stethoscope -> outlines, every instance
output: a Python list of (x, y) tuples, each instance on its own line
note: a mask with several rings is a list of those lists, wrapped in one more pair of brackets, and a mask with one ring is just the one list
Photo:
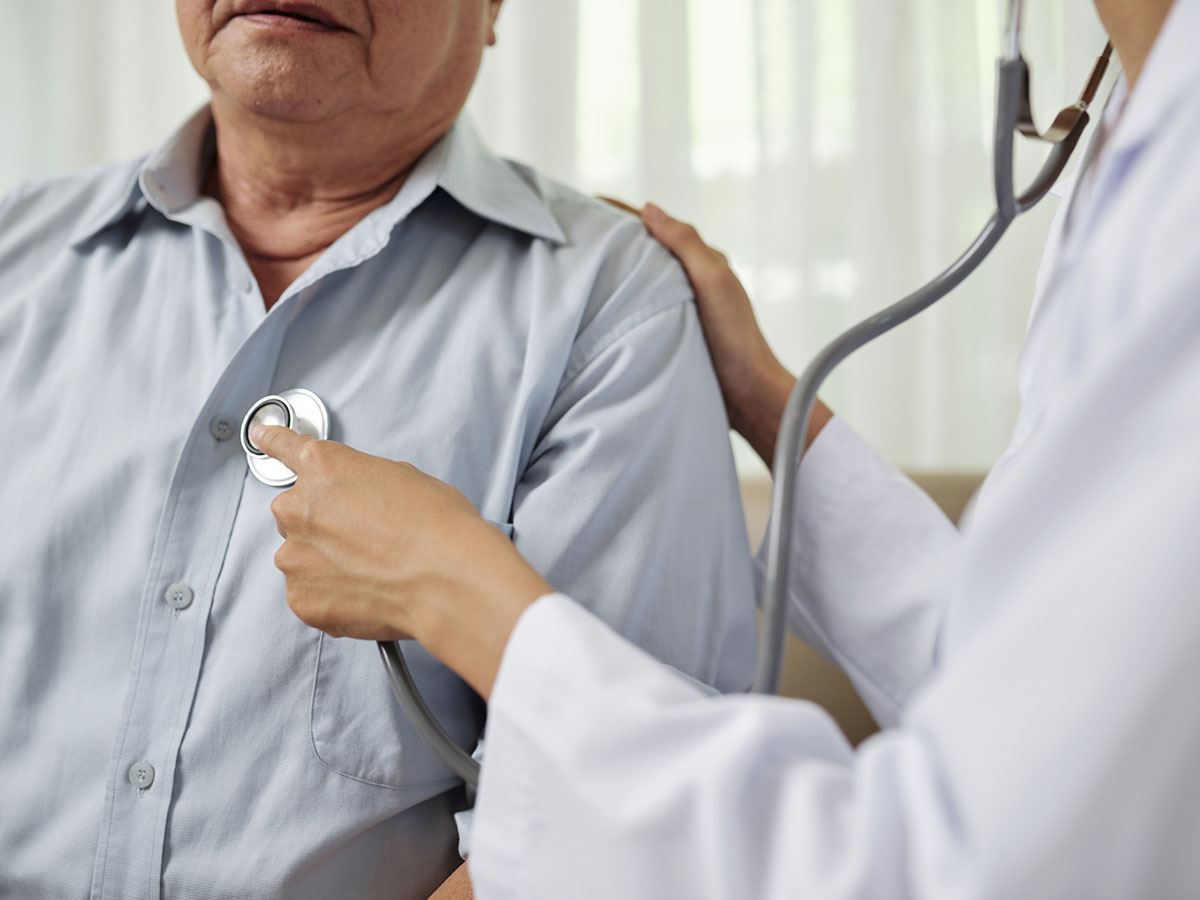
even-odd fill
[[(1029, 71), (1020, 49), (1022, 0), (1010, 0), (1004, 55), (999, 60), (993, 172), (997, 209), (973, 243), (951, 266), (922, 288), (845, 332), (819, 353), (798, 380), (783, 413), (774, 461), (775, 474), (758, 663), (753, 692), (777, 693), (783, 656), (787, 583), (798, 470), (805, 433), (821, 386), (834, 369), (852, 353), (933, 305), (965, 280), (991, 252), (1017, 216), (1033, 208), (1060, 178), (1089, 121), (1087, 110), (1099, 88), (1111, 56), (1111, 43), (1101, 54), (1078, 102), (1062, 110), (1044, 134), (1034, 126), (1030, 102)], [(325, 440), (330, 419), (323, 403), (311, 390), (295, 389), (261, 398), (249, 410), (242, 424), (241, 438), (251, 472), (265, 484), (281, 487), (294, 483), (295, 474), (257, 449), (249, 439), (250, 428), (259, 424), (283, 425)], [(412, 680), (398, 643), (379, 642), (379, 649), (395, 696), (415, 729), (452, 771), (474, 786), (478, 784), (479, 764), (446, 733), (423, 701)], [(1054, 145), (1046, 161), (1030, 187), (1020, 195), (1015, 192), (1013, 164), (1016, 133)]]
[[(249, 437), (254, 426), (282, 426), (321, 440), (328, 439), (330, 419), (327, 407), (317, 394), (307, 389), (295, 388), (262, 397), (251, 405), (242, 421), (240, 438), (250, 471), (259, 482), (272, 487), (285, 488), (295, 483), (298, 476), (281, 462), (261, 451)], [(479, 764), (451, 738), (422, 699), (408, 668), (399, 642), (378, 642), (378, 647), (393, 692), (404, 713), (417, 732), (456, 774), (472, 785), (478, 784)]]

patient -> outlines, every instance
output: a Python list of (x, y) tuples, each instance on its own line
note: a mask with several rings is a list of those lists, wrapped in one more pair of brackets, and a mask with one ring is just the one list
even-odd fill
[[(211, 87), (211, 102), (148, 158), (24, 186), (0, 203), (0, 401), (5, 413), (0, 508), (0, 895), (8, 897), (428, 897), (459, 866), (469, 838), (466, 791), (417, 737), (392, 700), (373, 644), (321, 637), (287, 610), (269, 488), (248, 475), (236, 430), (256, 398), (298, 386), (315, 391), (331, 410), (331, 436), (370, 453), (409, 461), (459, 488), (556, 585), (679, 670), (728, 691), (749, 685), (754, 644), (751, 575), (720, 400), (683, 272), (636, 221), (489, 154), (460, 114), (499, 12), (499, 0), (177, 0), (182, 36), (192, 62)], [(414, 673), (436, 712), (465, 747), (481, 737), (483, 705), (453, 675), (413, 648)]]

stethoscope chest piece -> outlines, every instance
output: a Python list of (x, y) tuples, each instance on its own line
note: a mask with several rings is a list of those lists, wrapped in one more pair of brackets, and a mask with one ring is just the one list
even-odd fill
[(259, 450), (250, 439), (250, 428), (259, 425), (279, 425), (321, 440), (328, 438), (329, 419), (326, 407), (317, 395), (307, 389), (291, 389), (276, 395), (265, 396), (251, 406), (242, 422), (240, 435), (250, 471), (261, 483), (275, 487), (285, 487), (295, 483), (296, 475), (282, 463)]

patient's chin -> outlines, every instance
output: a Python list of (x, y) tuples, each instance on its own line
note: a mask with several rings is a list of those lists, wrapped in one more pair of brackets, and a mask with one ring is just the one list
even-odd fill
[(237, 106), (261, 116), (282, 121), (311, 123), (330, 119), (356, 105), (350, 89), (356, 80), (354, 71), (340, 60), (312, 58), (289, 47), (259, 47), (230, 61), (231, 65), (214, 67), (212, 82), (214, 90), (224, 94)]

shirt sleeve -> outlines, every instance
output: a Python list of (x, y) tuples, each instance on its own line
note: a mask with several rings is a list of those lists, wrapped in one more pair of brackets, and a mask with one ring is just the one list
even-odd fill
[(724, 691), (744, 691), (753, 679), (756, 633), (752, 564), (723, 406), (693, 303), (676, 289), (674, 297), (613, 324), (605, 333), (581, 344), (587, 350), (575, 359), (549, 413), (544, 430), (515, 494), (513, 520), (515, 545), (557, 590), (565, 591), (618, 632), (679, 672)]
[[(788, 627), (847, 673), (880, 725), (893, 725), (905, 700), (932, 672), (946, 600), (961, 563), (962, 535), (924, 492), (873, 450), (844, 420), (835, 417), (823, 428), (802, 460), (797, 482), (790, 571)], [(758, 596), (765, 576), (766, 542), (756, 560)]]
[[(657, 244), (644, 237), (644, 247), (578, 341), (527, 468), (514, 494), (513, 543), (556, 589), (565, 590), (614, 629), (694, 682), (721, 691), (746, 691), (753, 678), (756, 638), (753, 567), (722, 401), (694, 305), (679, 267)], [(474, 811), (457, 814), (460, 856), (469, 857)]]

